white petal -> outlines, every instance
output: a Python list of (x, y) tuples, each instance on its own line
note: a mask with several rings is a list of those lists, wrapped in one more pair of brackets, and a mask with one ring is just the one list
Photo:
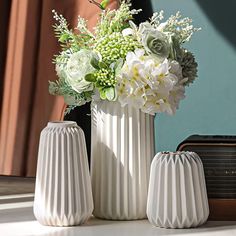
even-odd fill
[(159, 31), (163, 31), (163, 30), (166, 26), (168, 23), (166, 22), (162, 23), (157, 27), (158, 32)]
[(135, 53), (139, 59), (141, 57), (145, 54), (145, 51), (142, 49), (137, 49), (136, 48)]
[(134, 30), (131, 28), (127, 28), (123, 30), (122, 33), (122, 34), (124, 37), (129, 35), (133, 35), (134, 34)]

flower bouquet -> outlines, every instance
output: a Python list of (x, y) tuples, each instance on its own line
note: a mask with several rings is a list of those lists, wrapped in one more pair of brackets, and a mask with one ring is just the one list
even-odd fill
[(122, 107), (129, 104), (137, 108), (146, 113), (153, 114), (163, 112), (170, 114), (174, 114), (179, 104), (180, 100), (184, 98), (185, 87), (194, 81), (197, 76), (197, 64), (192, 53), (181, 46), (186, 42), (189, 41), (193, 33), (199, 29), (192, 26), (192, 20), (188, 18), (182, 18), (179, 12), (163, 22), (163, 10), (158, 13), (154, 13), (150, 20), (142, 23), (138, 26), (132, 21), (134, 15), (139, 13), (142, 10), (130, 10), (130, 1), (122, 1), (118, 10), (105, 9), (108, 1), (104, 1), (100, 4), (94, 1), (90, 0), (102, 9), (99, 20), (93, 32), (88, 30), (85, 19), (78, 17), (78, 24), (74, 31), (68, 28), (68, 24), (65, 18), (54, 11), (54, 17), (57, 22), (54, 26), (56, 36), (57, 36), (62, 48), (60, 54), (55, 57), (56, 70), (59, 78), (57, 82), (50, 82), (49, 89), (51, 94), (64, 96), (65, 101), (68, 105), (67, 113), (76, 106), (80, 106), (93, 100), (98, 100), (119, 101)]
[(52, 94), (64, 96), (65, 101), (68, 105), (67, 113), (75, 107), (91, 101), (91, 121), (92, 125), (91, 146), (91, 173), (94, 204), (94, 216), (101, 218), (119, 220), (125, 220), (142, 219), (146, 217), (147, 193), (151, 161), (154, 156), (154, 114), (162, 112), (174, 114), (179, 104), (180, 100), (184, 98), (185, 88), (197, 78), (197, 64), (192, 53), (181, 46), (190, 39), (193, 33), (198, 30), (191, 25), (191, 18), (182, 18), (179, 12), (175, 15), (171, 16), (167, 21), (163, 21), (163, 11), (153, 14), (150, 20), (137, 25), (133, 21), (133, 16), (142, 10), (131, 10), (130, 1), (122, 1), (118, 10), (111, 10), (106, 8), (107, 0), (104, 0), (100, 3), (90, 0), (102, 9), (99, 20), (93, 32), (89, 31), (83, 18), (79, 17), (77, 26), (74, 31), (70, 30), (65, 19), (54, 11), (54, 17), (58, 23), (54, 25), (56, 35), (62, 47), (62, 51), (55, 58), (56, 69), (59, 79), (55, 82), (50, 82), (49, 90)]

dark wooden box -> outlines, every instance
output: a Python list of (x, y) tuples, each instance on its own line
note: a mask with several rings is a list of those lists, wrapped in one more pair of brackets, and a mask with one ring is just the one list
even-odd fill
[(236, 220), (236, 136), (210, 135), (192, 135), (186, 139), (177, 147), (177, 151), (192, 151), (197, 153), (200, 157), (203, 163), (205, 175), (207, 189), (209, 202), (210, 212), (209, 220)]

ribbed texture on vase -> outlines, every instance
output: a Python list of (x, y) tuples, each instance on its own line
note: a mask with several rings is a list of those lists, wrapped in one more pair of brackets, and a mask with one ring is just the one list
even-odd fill
[(151, 161), (154, 155), (154, 135), (153, 131), (154, 117), (149, 115), (129, 106), (121, 107), (119, 102), (103, 102), (91, 103), (92, 111), (92, 161), (91, 165), (92, 185), (94, 201), (94, 210), (93, 214), (97, 217), (106, 219), (121, 220), (130, 220), (146, 218), (146, 209), (148, 185)]
[(34, 213), (37, 220), (43, 225), (62, 226), (78, 225), (83, 223), (91, 216), (93, 209), (93, 205), (92, 192), (89, 171), (86, 148), (85, 139), (83, 131), (77, 126), (75, 122), (52, 122), (41, 132), (38, 157), (34, 209)]
[(147, 208), (147, 215), (150, 222), (154, 225), (166, 228), (187, 228), (199, 226), (207, 220), (209, 213), (209, 209), (206, 189), (204, 173), (202, 162), (196, 153), (190, 152), (183, 152), (171, 153), (158, 153), (153, 160), (151, 167)]

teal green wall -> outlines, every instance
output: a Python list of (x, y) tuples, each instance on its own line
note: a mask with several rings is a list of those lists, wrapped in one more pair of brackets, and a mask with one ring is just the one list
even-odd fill
[(163, 114), (156, 116), (155, 121), (156, 146), (157, 151), (170, 150), (175, 150), (178, 144), (189, 135), (194, 134), (236, 134), (236, 19), (236, 0), (217, 1), (211, 0), (152, 0), (154, 11), (164, 10), (167, 16), (180, 10), (183, 15), (191, 17), (194, 21), (194, 26), (200, 26), (202, 30), (194, 35), (191, 41), (187, 46), (195, 55), (199, 65), (199, 78), (186, 90), (186, 98), (180, 103), (180, 108), (174, 116), (170, 116)]

